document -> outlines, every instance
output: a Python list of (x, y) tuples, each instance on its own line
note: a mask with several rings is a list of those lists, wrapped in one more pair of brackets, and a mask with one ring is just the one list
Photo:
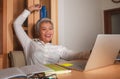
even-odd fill
[(55, 71), (49, 71), (45, 73), (47, 74), (59, 74), (70, 73), (71, 71), (72, 70), (68, 69), (62, 67), (55, 64), (46, 64), (45, 66), (49, 67), (51, 69)]

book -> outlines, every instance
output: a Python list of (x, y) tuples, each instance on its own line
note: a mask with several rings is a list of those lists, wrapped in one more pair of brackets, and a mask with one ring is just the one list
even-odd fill
[(7, 79), (17, 77), (24, 77), (28, 76), (19, 69), (20, 68), (14, 67), (13, 68), (9, 68), (0, 70), (0, 79)]
[(42, 7), (40, 11), (40, 18), (42, 19), (43, 18), (47, 18), (47, 11), (46, 6), (42, 6)]
[(46, 64), (45, 66), (49, 67), (51, 69), (55, 71), (50, 71), (44, 73), (48, 74), (59, 74), (70, 73), (72, 71), (68, 69), (67, 69), (57, 65), (58, 64)]
[(35, 74), (37, 74), (45, 72), (53, 71), (53, 70), (43, 65), (39, 65), (41, 64), (37, 65), (34, 65), (24, 66), (20, 68), (16, 67), (9, 68), (0, 70), (0, 79), (6, 79), (13, 78), (24, 77), (28, 78)]

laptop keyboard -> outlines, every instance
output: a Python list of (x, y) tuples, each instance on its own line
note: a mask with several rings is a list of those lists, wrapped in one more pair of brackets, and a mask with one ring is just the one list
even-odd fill
[(78, 65), (80, 68), (84, 70), (85, 69), (86, 63), (82, 63)]
[(74, 63), (73, 67), (70, 68), (74, 68), (78, 70), (84, 70), (87, 62), (74, 62), (73, 65)]

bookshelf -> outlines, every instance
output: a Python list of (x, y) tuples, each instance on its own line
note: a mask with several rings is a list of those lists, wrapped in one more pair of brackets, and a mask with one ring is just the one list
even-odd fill
[(2, 31), (3, 27), (2, 28), (1, 26), (3, 26), (3, 3), (2, 5), (3, 1), (4, 0), (0, 0), (0, 59), (1, 63), (0, 61), (0, 70), (2, 67), (2, 56), (3, 52), (2, 54), (3, 50), (3, 41), (2, 43), (3, 39), (3, 29)]
[[(0, 36), (2, 36), (2, 27), (1, 27), (3, 24), (2, 19), (3, 13), (2, 12), (3, 8), (2, 10), (3, 7), (2, 2), (4, 1), (0, 0)], [(2, 53), (2, 37), (0, 37), (0, 56)]]
[[(0, 24), (2, 24), (0, 28), (0, 33), (4, 37), (0, 38), (0, 63), (1, 61), (0, 65), (0, 68), (5, 68), (9, 66), (7, 56), (10, 51), (17, 50), (22, 50), (22, 48), (14, 32), (13, 27), (13, 23), (14, 21), (26, 7), (27, 6), (33, 5), (36, 4), (40, 4), (42, 2), (43, 5), (46, 5), (47, 9), (49, 13), (48, 14), (49, 18), (51, 18), (54, 24), (54, 28), (55, 34), (52, 41), (53, 44), (58, 44), (58, 30), (56, 29), (58, 29), (57, 25), (58, 27), (57, 18), (58, 20), (57, 15), (57, 0), (1, 0), (0, 1), (1, 4), (1, 1), (3, 1), (3, 5), (2, 8), (0, 4), (0, 15), (4, 17), (1, 19), (0, 20), (2, 20), (1, 23)], [(37, 21), (40, 17), (39, 14), (40, 16), (39, 12), (35, 12), (31, 14), (23, 25), (23, 27), (25, 31), (28, 35), (30, 38), (34, 38), (34, 33), (33, 29)], [(1, 44), (1, 42), (2, 42), (4, 43)], [(1, 15), (2, 12), (3, 15)], [(5, 62), (1, 62), (3, 61)]]

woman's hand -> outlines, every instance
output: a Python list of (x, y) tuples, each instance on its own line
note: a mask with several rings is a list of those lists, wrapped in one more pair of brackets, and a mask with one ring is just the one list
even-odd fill
[(38, 4), (34, 5), (33, 5), (29, 7), (28, 6), (28, 10), (31, 12), (35, 11), (39, 11), (42, 7), (42, 5)]

